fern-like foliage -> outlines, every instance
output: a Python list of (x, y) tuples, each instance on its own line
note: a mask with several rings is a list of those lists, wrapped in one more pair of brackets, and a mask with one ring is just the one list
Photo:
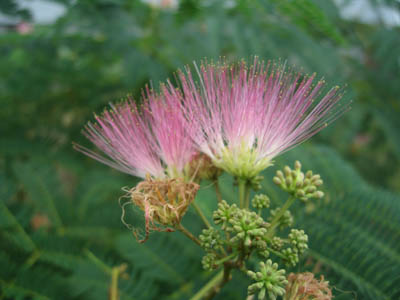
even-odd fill
[[(400, 221), (400, 198), (396, 195), (374, 188), (365, 183), (353, 169), (330, 149), (323, 147), (308, 146), (288, 153), (282, 160), (278, 160), (280, 166), (296, 159), (301, 159), (306, 168), (320, 173), (325, 182), (326, 196), (320, 203), (311, 204), (304, 209), (301, 205), (296, 206), (293, 211), (297, 217), (297, 224), (309, 234), (310, 246), (308, 257), (304, 262), (313, 266), (311, 269), (325, 275), (333, 286), (337, 288), (335, 292), (339, 299), (396, 299), (400, 292)], [(270, 181), (265, 181), (264, 192), (275, 190)]]

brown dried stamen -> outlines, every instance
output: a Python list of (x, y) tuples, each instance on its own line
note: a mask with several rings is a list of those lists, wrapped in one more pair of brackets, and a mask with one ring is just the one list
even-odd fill
[(331, 290), (328, 281), (324, 281), (324, 277), (322, 275), (320, 280), (314, 279), (314, 274), (309, 272), (295, 274), (293, 273), (289, 274), (288, 279), (289, 282), (286, 288), (286, 292), (285, 299), (292, 299), (307, 300), (311, 299), (318, 300), (330, 300), (333, 298)]
[[(141, 242), (147, 241), (150, 231), (174, 231), (174, 229), (180, 222), (190, 204), (194, 199), (199, 187), (199, 185), (193, 182), (186, 182), (182, 179), (178, 178), (174, 179), (156, 180), (148, 177), (128, 192), (132, 202), (142, 210), (144, 211), (145, 219), (145, 238), (138, 241)], [(163, 226), (158, 226), (158, 224)]]

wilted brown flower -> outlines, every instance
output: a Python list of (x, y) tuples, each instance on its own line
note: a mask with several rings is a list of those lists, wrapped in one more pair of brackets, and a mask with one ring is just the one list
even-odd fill
[[(182, 179), (178, 178), (171, 179), (155, 180), (149, 176), (128, 192), (132, 202), (142, 210), (144, 211), (145, 219), (145, 238), (139, 241), (144, 243), (147, 239), (150, 231), (173, 231), (174, 229), (180, 222), (190, 204), (194, 199), (199, 188), (199, 185), (193, 182), (186, 182)], [(159, 225), (165, 226), (161, 228)]]
[(286, 287), (286, 292), (284, 300), (330, 300), (333, 298), (331, 290), (329, 286), (329, 282), (324, 280), (324, 277), (321, 275), (320, 281), (314, 278), (314, 274), (309, 272), (295, 274), (293, 273), (289, 274), (288, 279), (289, 282)]

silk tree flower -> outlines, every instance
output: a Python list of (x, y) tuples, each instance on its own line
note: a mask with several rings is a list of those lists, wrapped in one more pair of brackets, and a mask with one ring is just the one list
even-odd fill
[[(180, 106), (180, 98), (170, 92), (165, 86), (161, 86), (161, 93), (157, 94), (147, 88), (143, 96), (143, 103), (140, 108), (131, 100), (114, 105), (101, 116), (95, 116), (96, 122), (87, 124), (83, 133), (90, 141), (102, 151), (104, 155), (99, 154), (80, 145), (74, 145), (75, 149), (103, 163), (120, 171), (146, 179), (128, 191), (129, 200), (145, 212), (145, 237), (142, 242), (146, 240), (150, 230), (173, 230), (167, 226), (173, 227), (179, 224), (189, 205), (193, 201), (199, 187), (199, 185), (191, 181), (193, 158), (198, 156), (188, 131), (191, 127), (186, 125)], [(162, 228), (159, 224), (167, 227)]]
[(153, 178), (161, 179), (168, 178), (183, 178), (188, 179), (185, 169), (196, 154), (195, 148), (188, 131), (191, 127), (186, 126), (179, 104), (180, 99), (169, 93), (166, 88), (162, 86), (162, 93), (158, 94), (146, 88), (147, 93), (143, 95), (145, 99), (139, 108), (132, 99), (115, 105), (111, 104), (111, 110), (105, 110), (102, 116), (95, 116), (96, 123), (89, 122), (82, 133), (106, 155), (102, 155), (80, 145), (74, 145), (75, 149), (113, 168), (125, 173), (143, 178), (149, 175)]
[(322, 274), (320, 280), (317, 280), (312, 273), (308, 272), (303, 273), (297, 273), (299, 274), (290, 273), (288, 277), (288, 283), (286, 287), (286, 293), (283, 300), (330, 300), (333, 298), (331, 290), (329, 286), (329, 282), (324, 280)]
[(234, 65), (229, 65), (223, 62), (216, 64), (203, 63), (199, 69), (196, 65), (199, 83), (196, 83), (189, 68), (179, 74), (180, 81), (184, 95), (183, 108), (188, 121), (195, 129), (191, 131), (191, 135), (200, 151), (208, 155), (216, 166), (239, 178), (248, 180), (254, 178), (261, 171), (273, 164), (273, 159), (311, 137), (341, 115), (348, 107), (337, 105), (342, 95), (339, 87), (335, 87), (323, 94), (324, 81), (320, 80), (315, 83), (315, 74), (308, 76), (285, 70), (285, 65), (265, 64), (255, 59), (253, 64), (249, 66), (244, 62)]

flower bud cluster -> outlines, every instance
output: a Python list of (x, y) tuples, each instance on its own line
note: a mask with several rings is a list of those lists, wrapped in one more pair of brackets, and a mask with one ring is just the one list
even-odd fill
[(216, 263), (217, 255), (211, 252), (208, 252), (204, 257), (203, 255), (202, 261), (202, 265), (204, 270), (211, 271), (214, 269), (218, 267)]
[(299, 261), (299, 253), (291, 248), (287, 248), (281, 251), (281, 252), (284, 257), (284, 261), (287, 266), (296, 266), (296, 265)]
[(252, 200), (252, 206), (256, 209), (258, 209), (269, 208), (270, 204), (270, 200), (268, 196), (263, 194), (257, 194)]
[[(267, 250), (267, 243), (263, 238), (267, 233), (269, 224), (260, 216), (256, 213), (245, 209), (240, 209), (234, 204), (229, 206), (224, 200), (219, 204), (218, 208), (214, 213), (214, 223), (223, 227), (221, 228), (233, 236), (226, 242), (233, 248), (239, 248), (243, 246), (249, 250), (256, 250), (261, 255), (265, 257), (269, 257), (269, 253)], [(261, 197), (265, 201), (265, 197)]]
[[(271, 250), (280, 256), (287, 265), (295, 266), (299, 262), (299, 257), (307, 248), (308, 237), (303, 230), (291, 229), (287, 238), (283, 239), (275, 235), (271, 237), (269, 232), (270, 228), (270, 224), (263, 219), (261, 215), (246, 209), (240, 209), (235, 204), (229, 205), (226, 201), (222, 201), (213, 215), (214, 223), (221, 226), (223, 230), (229, 233), (229, 239), (223, 242), (218, 230), (212, 229), (204, 230), (200, 236), (200, 240), (204, 249), (208, 252), (214, 251), (214, 253), (223, 248), (224, 243), (228, 245), (233, 249), (248, 249), (244, 251), (250, 254), (253, 250), (259, 255), (265, 258), (269, 258)], [(265, 195), (257, 195), (252, 200), (253, 207), (260, 209), (269, 206), (269, 198)], [(281, 228), (293, 226), (293, 217), (289, 211), (285, 211), (278, 223)], [(280, 211), (280, 207), (270, 211), (270, 216), (268, 220), (273, 220), (276, 214)], [(283, 246), (288, 243), (288, 247)]]
[(284, 243), (284, 241), (280, 238), (276, 236), (274, 237), (273, 237), (271, 241), (271, 245), (272, 249), (276, 250), (277, 251), (278, 251), (283, 247)]
[(233, 232), (234, 236), (230, 239), (231, 243), (236, 243), (242, 240), (246, 247), (250, 247), (258, 237), (264, 236), (267, 232), (267, 224), (257, 213), (253, 212), (243, 209), (237, 209), (235, 216), (230, 222), (232, 227), (229, 231)]
[(252, 278), (255, 282), (248, 287), (248, 294), (250, 295), (258, 293), (258, 299), (265, 299), (268, 294), (268, 299), (275, 300), (278, 296), (282, 296), (286, 293), (284, 288), (288, 282), (285, 275), (285, 269), (278, 270), (278, 263), (273, 263), (270, 259), (265, 262), (259, 262), (259, 272), (248, 271), (247, 275)]
[(318, 189), (323, 183), (323, 182), (319, 174), (314, 174), (311, 170), (306, 172), (305, 175), (301, 170), (301, 164), (299, 161), (295, 161), (294, 170), (292, 170), (289, 166), (285, 166), (283, 171), (279, 170), (276, 172), (276, 176), (273, 178), (273, 182), (281, 188), (286, 191), (290, 194), (296, 197), (305, 202), (310, 199), (315, 198), (319, 199), (323, 197), (324, 193)]
[(203, 247), (206, 251), (217, 250), (222, 246), (222, 242), (221, 237), (219, 231), (213, 228), (208, 228), (210, 229), (204, 229), (199, 237), (199, 238), (201, 242), (201, 247)]
[[(223, 265), (246, 269), (246, 261), (254, 252), (259, 258), (268, 260), (260, 263), (258, 271), (247, 270), (247, 274), (255, 281), (248, 288), (249, 295), (257, 295), (258, 299), (275, 299), (284, 295), (287, 282), (284, 269), (279, 269), (278, 265), (273, 259), (281, 260), (286, 266), (293, 267), (299, 262), (299, 257), (308, 247), (308, 237), (303, 230), (291, 228), (293, 224), (293, 217), (289, 210), (290, 204), (269, 210), (268, 218), (264, 219), (262, 210), (270, 208), (270, 198), (266, 195), (258, 194), (251, 200), (252, 208), (256, 211), (251, 211), (246, 208), (240, 208), (235, 204), (229, 204), (225, 201), (220, 202), (217, 209), (213, 214), (213, 221), (227, 234), (221, 235), (219, 229), (207, 229), (203, 231), (199, 238), (201, 245), (206, 252), (202, 260), (203, 269), (212, 270)], [(285, 173), (278, 171), (275, 183), (279, 180), (282, 187), (292, 195), (306, 200), (318, 196), (319, 192), (315, 189), (323, 182), (318, 175), (313, 175), (310, 170), (305, 176), (301, 171), (300, 163), (296, 162), (294, 171), (285, 166)], [(278, 229), (289, 228), (289, 234), (282, 236)], [(295, 197), (290, 197), (288, 201), (293, 201)], [(303, 189), (305, 194), (301, 195)], [(281, 209), (286, 209), (282, 213)]]
[(305, 233), (304, 230), (292, 229), (291, 230), (288, 236), (289, 242), (291, 247), (285, 249), (281, 251), (284, 257), (284, 261), (286, 265), (291, 266), (295, 266), (299, 261), (299, 256), (304, 253), (305, 250), (308, 249), (308, 237)]
[(307, 241), (308, 243), (308, 237), (305, 233), (304, 230), (291, 229), (289, 236), (290, 243), (295, 251), (301, 254), (308, 248)]
[(213, 219), (215, 224), (217, 225), (221, 225), (222, 229), (225, 230), (230, 226), (230, 222), (234, 217), (238, 209), (238, 207), (234, 204), (230, 206), (226, 201), (223, 201), (218, 204), (218, 208), (213, 214)]

